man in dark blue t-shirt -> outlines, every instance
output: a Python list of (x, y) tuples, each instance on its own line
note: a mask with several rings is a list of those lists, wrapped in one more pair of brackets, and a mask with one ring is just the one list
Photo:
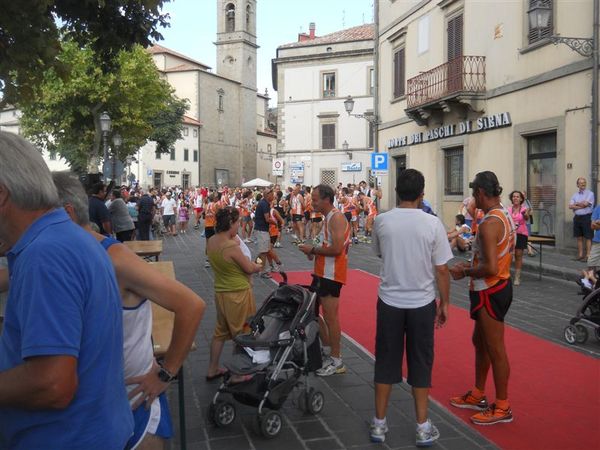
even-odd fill
[(89, 200), (89, 208), (90, 222), (97, 225), (100, 233), (108, 236), (112, 234), (112, 227), (111, 216), (105, 203), (106, 191), (106, 187), (101, 181), (92, 187), (92, 194)]
[(268, 273), (264, 269), (266, 265), (268, 254), (270, 250), (270, 246), (269, 225), (273, 220), (270, 215), (271, 206), (270, 206), (273, 199), (273, 191), (271, 188), (267, 188), (263, 193), (263, 198), (259, 201), (255, 211), (254, 227), (255, 235), (257, 239), (257, 250), (259, 253), (259, 257), (262, 261), (263, 268), (262, 277), (269, 277)]

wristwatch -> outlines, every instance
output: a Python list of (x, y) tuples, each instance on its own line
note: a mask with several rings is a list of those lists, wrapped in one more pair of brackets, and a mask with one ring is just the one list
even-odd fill
[(161, 381), (165, 383), (169, 383), (173, 381), (176, 377), (176, 376), (171, 373), (165, 368), (163, 366), (161, 362), (159, 362), (159, 368), (158, 377)]

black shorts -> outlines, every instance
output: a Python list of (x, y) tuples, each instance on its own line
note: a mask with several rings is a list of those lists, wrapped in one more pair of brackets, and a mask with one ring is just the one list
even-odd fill
[(315, 217), (310, 220), (314, 223), (319, 223), (323, 221), (322, 217)]
[(499, 281), (495, 286), (481, 291), (469, 291), (470, 305), (470, 315), (471, 319), (476, 320), (480, 309), (485, 308), (489, 316), (496, 320), (503, 322), (512, 302), (513, 294), (512, 283), (510, 279)]
[(171, 225), (175, 225), (175, 216), (173, 215), (163, 215), (162, 217), (164, 226), (167, 227), (168, 227)]
[(384, 384), (394, 384), (402, 382), (402, 366), (405, 344), (408, 370), (407, 379), (408, 384), (417, 388), (431, 388), (431, 377), (434, 355), (434, 327), (436, 311), (436, 304), (435, 299), (423, 307), (412, 309), (398, 308), (388, 305), (378, 298), (377, 311), (374, 382)]
[(593, 231), (591, 228), (591, 214), (587, 214), (585, 215), (575, 215), (573, 222), (573, 233), (574, 237), (583, 237), (587, 239), (593, 239)]
[(215, 228), (213, 227), (205, 227), (205, 229), (204, 231), (206, 240), (207, 240), (215, 234)]
[(341, 290), (343, 284), (339, 282), (325, 278), (319, 277), (313, 274), (313, 279), (311, 287), (317, 294), (317, 308), (318, 306), (320, 297), (330, 296), (339, 298)]
[(278, 236), (270, 236), (270, 240), (271, 244), (275, 244), (277, 241), (278, 240)]
[(351, 223), (352, 217), (352, 213), (350, 212), (345, 212), (344, 215), (349, 223), (350, 221)]
[(520, 234), (517, 234), (515, 249), (525, 249), (527, 248), (528, 236)]
[(303, 215), (299, 214), (292, 214), (292, 222), (301, 222), (303, 218)]
[(307, 222), (310, 221), (310, 213), (309, 211), (305, 211), (304, 213), (304, 217)]

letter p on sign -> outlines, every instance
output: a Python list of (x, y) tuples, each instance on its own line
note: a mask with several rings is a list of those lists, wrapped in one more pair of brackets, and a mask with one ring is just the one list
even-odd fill
[(372, 171), (383, 172), (388, 172), (388, 153), (371, 153), (371, 167)]

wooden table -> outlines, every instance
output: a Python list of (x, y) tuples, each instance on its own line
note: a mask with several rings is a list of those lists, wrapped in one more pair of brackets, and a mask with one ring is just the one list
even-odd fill
[[(141, 241), (135, 240), (137, 241), (127, 241), (123, 243), (133, 251), (139, 256), (147, 259), (154, 258), (156, 262), (159, 260), (159, 256), (162, 252), (163, 248), (163, 244), (162, 240), (157, 240)], [(173, 277), (174, 279), (174, 272)]]
[(549, 236), (538, 236), (532, 235), (528, 237), (528, 243), (535, 244), (539, 244), (539, 264), (538, 279), (541, 280), (542, 276), (542, 249), (543, 245), (555, 246), (555, 237)]
[[(154, 352), (155, 357), (159, 358), (163, 357), (170, 345), (174, 323), (174, 313), (151, 301), (153, 323), (152, 332), (152, 336)], [(183, 450), (187, 449), (186, 434), (185, 403), (184, 390), (184, 370), (183, 365), (177, 375), (180, 431), (180, 448)], [(150, 265), (169, 278), (175, 279), (175, 273), (172, 260), (164, 262), (149, 262)], [(132, 241), (135, 242), (160, 242), (162, 249), (162, 241)], [(191, 350), (195, 350), (195, 345), (193, 345)]]

